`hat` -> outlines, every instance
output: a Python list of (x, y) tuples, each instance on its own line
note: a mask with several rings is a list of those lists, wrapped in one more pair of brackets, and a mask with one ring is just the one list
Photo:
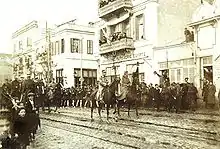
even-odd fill
[(102, 72), (106, 72), (106, 70), (102, 70)]
[(34, 96), (34, 93), (30, 92), (29, 94), (28, 92), (28, 96)]

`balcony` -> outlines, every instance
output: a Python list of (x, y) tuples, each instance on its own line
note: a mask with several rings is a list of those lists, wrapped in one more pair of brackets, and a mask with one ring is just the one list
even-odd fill
[(131, 9), (132, 7), (132, 1), (130, 0), (107, 0), (107, 2), (105, 1), (101, 1), (99, 4), (99, 17), (102, 18), (108, 18), (109, 14), (115, 13), (113, 14), (118, 14), (122, 11), (125, 11), (127, 9)]
[(107, 43), (101, 44), (100, 49), (100, 54), (104, 54), (109, 53), (115, 51), (117, 51), (125, 49), (134, 49), (134, 43), (132, 38), (128, 37), (123, 37), (125, 38), (122, 38), (119, 40), (114, 41), (109, 44), (110, 43)]

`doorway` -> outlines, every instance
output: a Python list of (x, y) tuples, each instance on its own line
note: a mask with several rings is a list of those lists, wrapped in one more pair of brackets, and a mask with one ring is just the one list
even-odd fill
[(205, 66), (203, 67), (204, 79), (205, 79), (209, 81), (210, 83), (210, 81), (213, 82), (213, 67), (211, 66)]

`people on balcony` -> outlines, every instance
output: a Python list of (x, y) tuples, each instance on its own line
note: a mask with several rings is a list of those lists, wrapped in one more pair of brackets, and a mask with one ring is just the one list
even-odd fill
[(194, 41), (194, 32), (192, 31), (190, 32), (186, 27), (184, 31), (185, 38), (185, 42), (188, 42), (186, 43)]
[[(127, 38), (127, 34), (124, 32), (117, 32), (113, 33), (110, 37), (110, 41), (112, 42), (120, 40), (124, 38)], [(99, 43), (101, 45), (107, 43), (107, 40), (105, 36), (103, 36), (103, 40), (100, 40)]]
[(99, 4), (99, 8), (101, 8), (109, 4), (109, 2), (113, 2), (117, 0), (101, 0)]

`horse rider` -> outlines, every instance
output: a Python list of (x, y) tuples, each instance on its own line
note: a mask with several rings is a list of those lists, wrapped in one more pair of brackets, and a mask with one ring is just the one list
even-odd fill
[(124, 100), (122, 99), (126, 100), (126, 98), (128, 91), (129, 86), (131, 86), (131, 83), (129, 78), (128, 77), (128, 71), (125, 71), (121, 81), (121, 94), (119, 96), (118, 100)]
[(104, 70), (102, 70), (102, 75), (99, 79), (99, 86), (97, 94), (97, 101), (104, 103), (103, 99), (104, 95), (104, 90), (109, 83), (106, 77), (106, 71)]

